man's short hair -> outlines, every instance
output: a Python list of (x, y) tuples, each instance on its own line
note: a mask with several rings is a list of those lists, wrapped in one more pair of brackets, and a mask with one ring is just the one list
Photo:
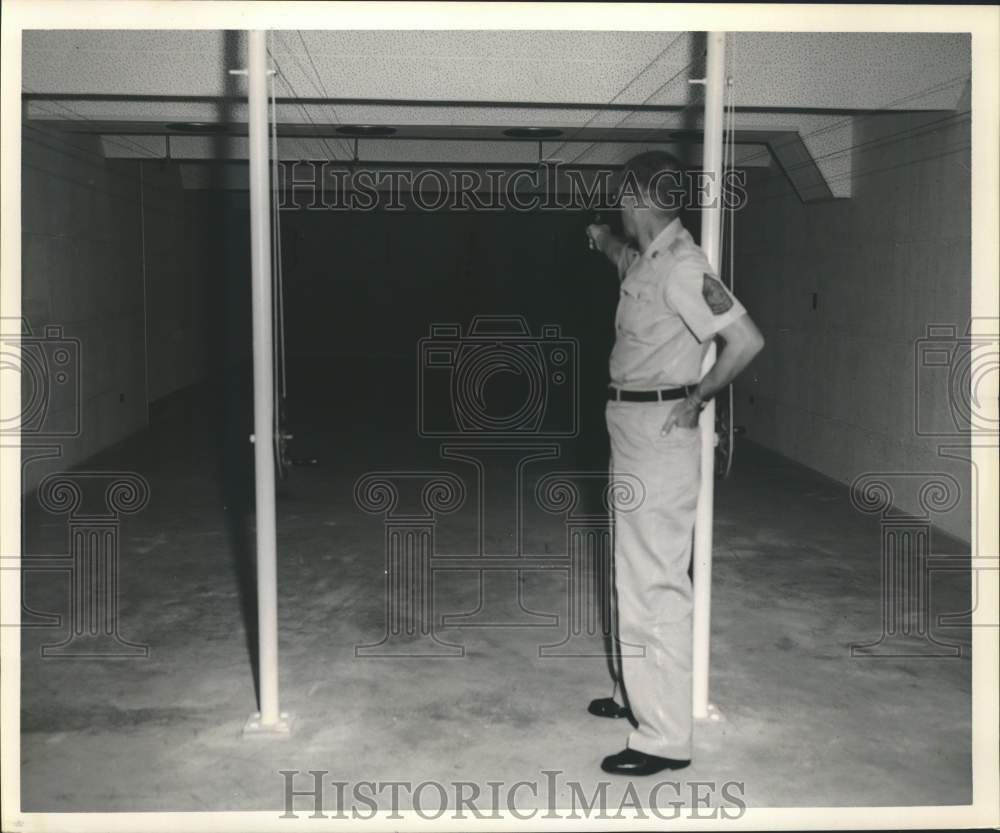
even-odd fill
[(686, 192), (684, 166), (675, 156), (663, 150), (651, 150), (639, 154), (629, 159), (622, 168), (622, 186), (626, 187), (631, 179), (644, 193), (649, 195), (654, 210), (662, 211), (674, 211), (680, 209)]

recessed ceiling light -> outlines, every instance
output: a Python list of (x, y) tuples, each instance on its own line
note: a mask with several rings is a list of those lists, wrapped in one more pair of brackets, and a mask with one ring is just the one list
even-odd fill
[(503, 130), (504, 135), (513, 138), (540, 139), (558, 137), (563, 135), (563, 131), (555, 128), (533, 127), (516, 127)]
[(229, 126), (221, 123), (189, 122), (172, 122), (165, 125), (166, 129), (177, 132), (194, 133), (224, 133), (229, 131)]
[(364, 137), (369, 137), (390, 136), (397, 132), (395, 128), (387, 126), (362, 124), (364, 125), (345, 125), (337, 128), (337, 132), (346, 135)]

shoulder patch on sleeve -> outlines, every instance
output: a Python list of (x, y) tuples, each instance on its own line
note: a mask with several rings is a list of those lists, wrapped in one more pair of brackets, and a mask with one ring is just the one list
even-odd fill
[(724, 288), (717, 278), (705, 273), (703, 276), (702, 294), (708, 306), (714, 315), (721, 315), (729, 311), (733, 306), (733, 300)]

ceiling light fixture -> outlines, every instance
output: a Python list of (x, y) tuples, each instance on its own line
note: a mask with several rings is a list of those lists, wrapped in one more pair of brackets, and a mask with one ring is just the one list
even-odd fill
[(191, 122), (172, 122), (165, 124), (165, 128), (171, 131), (189, 133), (224, 133), (229, 132), (229, 126), (221, 123)]
[(341, 134), (358, 137), (377, 137), (390, 136), (396, 133), (396, 128), (387, 126), (362, 124), (363, 125), (345, 125), (337, 128), (337, 132)]
[(533, 127), (516, 127), (503, 130), (503, 134), (511, 138), (532, 139), (536, 139), (555, 138), (563, 135), (563, 131), (555, 128)]

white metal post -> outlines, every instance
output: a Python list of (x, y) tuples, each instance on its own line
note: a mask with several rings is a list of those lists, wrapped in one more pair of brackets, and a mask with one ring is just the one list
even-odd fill
[(248, 107), (252, 293), (254, 437), (258, 644), (259, 714), (252, 716), (246, 727), (247, 731), (261, 732), (287, 731), (287, 721), (279, 709), (278, 672), (276, 536), (274, 438), (274, 396), (270, 205), (270, 177), (268, 151), (267, 64), (266, 31), (248, 31)]
[[(709, 717), (708, 687), (709, 675), (711, 613), (711, 582), (714, 497), (715, 406), (712, 399), (701, 414), (701, 476), (694, 536), (693, 563), (693, 618), (692, 709), (694, 718)], [(702, 212), (701, 245), (714, 271), (718, 272), (720, 264), (723, 106), (725, 83), (725, 32), (709, 32), (707, 36), (707, 58), (705, 87), (703, 157), (702, 170), (707, 173), (708, 186), (707, 203)], [(716, 349), (713, 342), (707, 349), (702, 368), (703, 375), (715, 363)]]

